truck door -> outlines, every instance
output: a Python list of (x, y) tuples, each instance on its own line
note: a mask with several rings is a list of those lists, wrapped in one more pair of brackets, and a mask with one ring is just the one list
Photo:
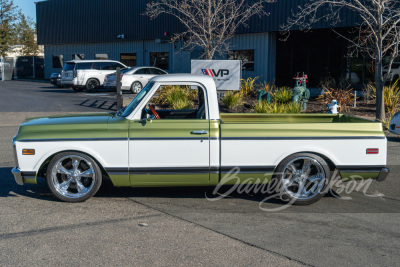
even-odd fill
[(203, 88), (178, 85), (159, 86), (142, 111), (142, 120), (131, 120), (129, 130), (129, 158), (130, 178), (132, 186), (180, 185), (208, 185), (210, 176), (210, 140), (208, 110)]

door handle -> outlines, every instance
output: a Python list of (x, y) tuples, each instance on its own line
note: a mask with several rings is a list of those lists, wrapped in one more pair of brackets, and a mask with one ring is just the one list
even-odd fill
[(205, 130), (201, 130), (199, 131), (192, 131), (191, 134), (195, 134), (199, 135), (206, 134), (209, 132)]

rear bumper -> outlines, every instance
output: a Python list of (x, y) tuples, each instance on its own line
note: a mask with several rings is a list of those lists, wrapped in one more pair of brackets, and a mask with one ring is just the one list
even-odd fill
[(377, 181), (384, 181), (387, 177), (390, 172), (390, 169), (388, 168), (382, 168), (377, 179)]
[(342, 179), (348, 180), (367, 179), (375, 179), (380, 182), (385, 180), (390, 172), (390, 169), (385, 166), (338, 166)]

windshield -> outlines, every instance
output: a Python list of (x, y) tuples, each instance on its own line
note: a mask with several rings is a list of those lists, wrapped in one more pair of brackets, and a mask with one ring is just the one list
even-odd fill
[(133, 100), (127, 107), (122, 115), (122, 117), (126, 117), (130, 115), (133, 111), (139, 104), (142, 100), (148, 93), (150, 91), (154, 84), (154, 82), (149, 82), (143, 89)]
[(66, 63), (64, 66), (63, 71), (67, 71), (74, 70), (75, 66), (75, 63)]

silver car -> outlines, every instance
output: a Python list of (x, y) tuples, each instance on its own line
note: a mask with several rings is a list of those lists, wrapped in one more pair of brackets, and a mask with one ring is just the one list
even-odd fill
[[(161, 69), (154, 67), (135, 67), (133, 68), (125, 69), (121, 71), (121, 80), (122, 84), (121, 89), (124, 90), (129, 90), (133, 93), (136, 94), (140, 92), (144, 86), (146, 86), (150, 79), (158, 75), (168, 74), (167, 72)], [(106, 75), (104, 82), (104, 87), (109, 88), (116, 88), (116, 72)]]

